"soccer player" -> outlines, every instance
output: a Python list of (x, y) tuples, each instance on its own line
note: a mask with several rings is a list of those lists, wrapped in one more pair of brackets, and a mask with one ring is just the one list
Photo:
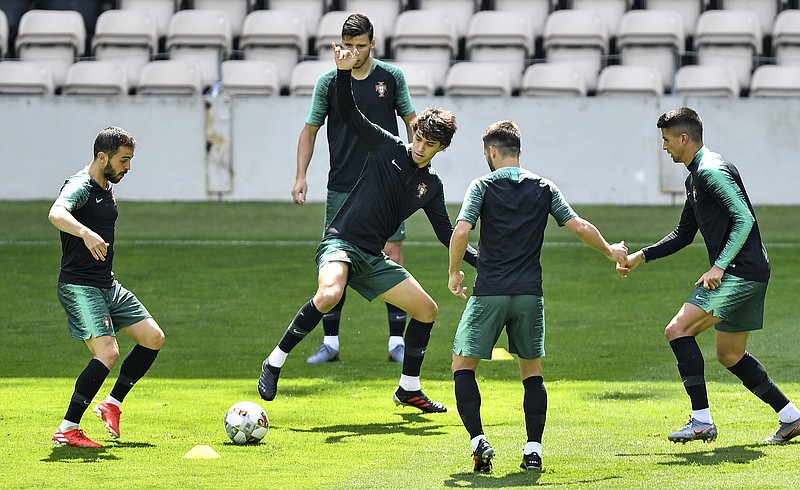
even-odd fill
[(662, 114), (656, 124), (661, 130), (662, 146), (675, 162), (684, 164), (689, 172), (685, 182), (686, 198), (678, 227), (658, 242), (629, 255), (626, 263), (617, 266), (618, 273), (624, 277), (641, 264), (671, 255), (692, 243), (699, 229), (707, 248), (710, 267), (695, 283), (695, 289), (666, 327), (665, 335), (677, 360), (677, 367), (692, 406), (690, 418), (685, 427), (668, 435), (670, 441), (683, 443), (694, 440), (713, 441), (717, 436), (717, 428), (711, 416), (704, 373), (703, 356), (695, 337), (713, 326), (716, 331), (716, 356), (718, 361), (742, 381), (744, 386), (778, 413), (779, 427), (775, 433), (765, 439), (765, 443), (784, 443), (800, 434), (800, 412), (769, 377), (763, 365), (746, 350), (749, 332), (762, 329), (765, 295), (770, 275), (770, 264), (766, 250), (762, 243), (756, 217), (737, 168), (703, 144), (703, 126), (700, 116), (691, 108), (681, 107)]
[[(303, 205), (306, 200), (308, 189), (306, 175), (312, 157), (317, 134), (321, 126), (328, 120), (327, 132), (330, 166), (324, 224), (328, 226), (357, 181), (368, 152), (337, 113), (335, 98), (336, 68), (320, 76), (316, 83), (306, 121), (298, 140), (296, 181), (292, 189), (293, 202)], [(357, 105), (369, 120), (397, 136), (398, 132), (397, 115), (401, 116), (405, 123), (409, 141), (411, 140), (411, 123), (416, 116), (404, 76), (398, 68), (374, 58), (371, 53), (375, 43), (373, 36), (373, 25), (366, 16), (356, 13), (348, 17), (342, 27), (342, 46), (348, 50), (359, 49), (358, 59), (352, 70), (352, 88)], [(340, 348), (339, 329), (342, 309), (347, 294), (343, 293), (341, 301), (322, 318), (324, 333), (323, 342), (319, 349), (306, 360), (311, 364), (338, 361)], [(386, 302), (389, 326), (388, 361), (402, 363), (405, 349), (403, 338), (406, 320), (406, 312)], [(403, 265), (402, 242), (405, 237), (405, 226), (403, 222), (388, 239), (382, 250), (397, 264)]]
[(108, 397), (93, 408), (113, 438), (120, 437), (120, 405), (136, 382), (141, 379), (154, 362), (164, 342), (164, 333), (135, 295), (126, 289), (116, 280), (112, 271), (114, 252), (114, 232), (118, 212), (112, 185), (118, 183), (130, 169), (136, 141), (130, 133), (119, 127), (109, 127), (102, 130), (95, 139), (92, 160), (84, 169), (67, 179), (49, 212), (49, 221), (61, 231), (62, 256), (57, 295), (66, 313), (71, 336), (84, 342), (92, 354), (92, 358), (78, 377), (64, 418), (52, 438), (53, 445), (62, 446), (103, 447), (87, 437), (79, 427), (83, 415), (121, 354), (115, 336), (121, 330), (137, 343), (123, 361), (117, 380)]
[(471, 439), (474, 472), (490, 472), (495, 451), (485, 437), (480, 414), (481, 397), (475, 375), (480, 359), (491, 359), (492, 350), (505, 326), (509, 341), (509, 351), (517, 355), (524, 392), (523, 407), (527, 436), (521, 467), (527, 470), (541, 470), (542, 439), (547, 409), (547, 394), (543, 380), (541, 359), (544, 355), (545, 322), (540, 257), (548, 215), (552, 215), (559, 226), (566, 226), (584, 243), (615, 261), (625, 261), (627, 252), (624, 241), (610, 246), (594, 225), (576, 214), (553, 182), (520, 167), (521, 139), (519, 127), (513, 121), (499, 121), (489, 126), (483, 134), (483, 151), (491, 173), (472, 181), (467, 190), (451, 240), (448, 287), (453, 294), (466, 299), (466, 287), (461, 286), (465, 275), (460, 269), (470, 233), (480, 219), (479, 257), (473, 293), (468, 301), (455, 334), (452, 366), (458, 412)]
[[(269, 401), (275, 399), (280, 370), (290, 352), (340, 300), (346, 285), (350, 286), (368, 300), (376, 298), (399, 307), (411, 316), (405, 335), (406, 349), (399, 385), (392, 398), (396, 404), (415, 407), (424, 412), (445, 412), (446, 408), (440, 403), (432, 401), (420, 389), (420, 370), (438, 309), (437, 305), (411, 274), (400, 265), (389, 259), (381, 250), (386, 240), (399, 226), (401, 222), (420, 209), (424, 210), (440, 242), (448, 247), (453, 228), (446, 210), (442, 181), (429, 164), (434, 156), (448, 147), (457, 128), (454, 113), (439, 108), (426, 108), (412, 124), (413, 141), (408, 147), (401, 139), (368, 120), (357, 108), (351, 89), (351, 70), (359, 60), (357, 48), (354, 52), (333, 45), (337, 68), (335, 90), (336, 106), (341, 118), (351, 129), (351, 137), (358, 138), (368, 151), (368, 156), (359, 180), (332, 220), (317, 250), (318, 288), (312, 299), (301, 307), (278, 344), (263, 363), (258, 388), (262, 399)], [(475, 249), (464, 251), (467, 261), (474, 264), (476, 259)]]

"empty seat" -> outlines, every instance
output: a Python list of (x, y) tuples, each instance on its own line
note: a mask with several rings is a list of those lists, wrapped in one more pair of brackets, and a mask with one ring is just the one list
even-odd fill
[(717, 0), (717, 8), (725, 10), (744, 10), (751, 11), (759, 18), (760, 22), (761, 32), (765, 35), (771, 35), (774, 21), (777, 15), (782, 9), (784, 0)]
[(203, 92), (200, 72), (193, 62), (182, 60), (158, 60), (147, 63), (143, 68), (136, 94), (149, 95), (199, 95)]
[[(342, 28), (344, 23), (351, 14), (351, 12), (339, 11), (332, 11), (323, 15), (320, 21), (316, 34), (315, 46), (318, 56), (322, 57), (329, 55), (331, 43), (341, 44), (342, 38)], [(370, 19), (373, 25), (373, 39), (375, 42), (375, 46), (372, 52), (373, 56), (379, 58), (383, 57), (385, 44), (382, 33), (382, 28), (379, 23)]]
[(231, 27), (233, 37), (239, 37), (242, 32), (243, 21), (247, 14), (252, 11), (255, 6), (256, 0), (189, 0), (192, 9), (217, 10), (223, 11), (228, 15)]
[(158, 36), (162, 38), (166, 36), (168, 32), (169, 23), (172, 16), (179, 8), (180, 0), (119, 0), (119, 9), (124, 10), (137, 10), (149, 12), (153, 17), (155, 21)]
[(655, 97), (661, 96), (664, 90), (660, 72), (656, 68), (644, 66), (634, 66), (612, 65), (603, 69), (599, 75), (596, 96), (611, 96), (634, 97), (640, 96)]
[(52, 71), (54, 83), (59, 88), (65, 80), (67, 70), (77, 57), (85, 54), (86, 32), (83, 18), (77, 11), (64, 11), (30, 10), (23, 15), (20, 21), (19, 31), (15, 43), (16, 52), (21, 61), (37, 61), (49, 64)]
[(128, 86), (136, 87), (143, 65), (150, 61), (158, 50), (158, 36), (154, 17), (148, 11), (140, 10), (109, 10), (100, 15), (97, 22), (96, 30), (91, 43), (93, 53), (98, 61), (118, 61), (124, 63), (128, 79)]
[(683, 20), (684, 26), (683, 30), (686, 36), (693, 36), (695, 32), (695, 28), (699, 15), (705, 11), (708, 0), (642, 0), (644, 8), (648, 10), (669, 10), (678, 12)]
[(739, 86), (744, 89), (748, 88), (752, 72), (756, 65), (755, 57), (761, 53), (763, 44), (758, 17), (751, 11), (742, 11), (710, 10), (700, 15), (697, 23), (694, 42), (698, 65), (730, 66), (737, 74)]
[(94, 32), (95, 26), (99, 15), (105, 10), (111, 7), (109, 1), (95, 0), (36, 0), (32, 2), (21, 2), (22, 3), (28, 3), (34, 5), (35, 8), (44, 10), (67, 11), (77, 11), (82, 17), (88, 33)]
[(8, 20), (4, 11), (0, 10), (0, 58), (5, 58), (8, 52), (9, 40), (9, 29)]
[(664, 90), (671, 90), (675, 73), (680, 65), (681, 55), (684, 49), (684, 43), (683, 22), (678, 13), (673, 11), (641, 10), (631, 10), (622, 16), (617, 39), (617, 44), (620, 57), (620, 64), (628, 66), (650, 66), (659, 70), (664, 86)]
[(529, 58), (533, 58), (534, 46), (534, 33), (529, 17), (512, 12), (488, 11), (481, 11), (474, 14), (470, 21), (466, 38), (467, 57), (470, 61), (481, 62), (490, 62), (505, 65), (511, 77), (512, 87), (518, 89)]
[(800, 66), (763, 65), (757, 68), (753, 73), (749, 95), (751, 97), (800, 97)]
[(566, 4), (568, 9), (579, 10), (585, 9), (594, 11), (604, 16), (608, 30), (609, 36), (613, 37), (617, 35), (620, 21), (623, 15), (630, 10), (634, 0), (567, 0)]
[(427, 10), (429, 16), (431, 11), (439, 11), (447, 14), (454, 21), (456, 29), (457, 36), (464, 37), (466, 33), (469, 20), (474, 13), (480, 10), (481, 4), (481, 0), (417, 0), (417, 7), (421, 10)]
[(279, 79), (282, 87), (289, 87), (293, 67), (306, 55), (308, 45), (306, 23), (302, 13), (288, 10), (256, 10), (247, 15), (244, 22), (242, 35), (239, 41), (239, 47), (243, 52), (245, 60), (265, 60), (273, 63), (278, 67)]
[[(391, 38), (393, 33), (394, 24), (398, 15), (403, 11), (403, 0), (340, 0), (340, 10), (345, 11), (349, 13), (356, 12), (366, 15), (373, 23), (381, 26), (381, 33), (382, 39)], [(381, 53), (387, 53), (386, 46), (381, 46)], [(376, 28), (376, 35), (378, 34)]]
[(773, 28), (773, 51), (777, 65), (787, 65), (800, 66), (800, 10), (793, 9), (781, 12), (776, 18)]
[(552, 13), (546, 21), (543, 44), (547, 63), (566, 63), (582, 70), (586, 83), (587, 88), (590, 92), (595, 90), (598, 75), (605, 63), (605, 56), (608, 52), (609, 45), (608, 34), (604, 18), (601, 14), (588, 10), (560, 10)]
[(520, 92), (520, 96), (548, 96), (571, 97), (582, 97), (588, 94), (583, 72), (570, 64), (554, 64), (540, 63), (529, 66), (524, 73)]
[(311, 60), (298, 63), (293, 69), (289, 88), (291, 95), (302, 95), (306, 96), (312, 94), (316, 83), (320, 76), (336, 67), (332, 59), (325, 60)]
[(79, 61), (70, 66), (67, 72), (65, 82), (62, 90), (62, 94), (107, 95), (128, 95), (128, 81), (124, 66), (121, 62), (107, 61)]
[(680, 67), (676, 75), (675, 90), (676, 95), (691, 96), (710, 96), (737, 97), (741, 94), (737, 76), (732, 68), (724, 66), (708, 65), (704, 66), (694, 65)]
[(437, 89), (443, 86), (445, 75), (450, 65), (451, 61), (455, 59), (458, 51), (458, 41), (455, 23), (449, 15), (443, 13), (436, 15), (420, 10), (410, 10), (402, 13), (398, 16), (395, 26), (392, 44), (395, 61), (404, 62), (410, 61), (427, 63), (434, 76)]
[(331, 0), (268, 0), (268, 8), (272, 11), (291, 11), (299, 15), (305, 20), (305, 24), (303, 32), (310, 33), (315, 33), (319, 22), (321, 18), (330, 8), (331, 4)]
[(167, 37), (166, 44), (170, 59), (191, 61), (197, 65), (203, 86), (208, 87), (220, 79), (220, 66), (223, 60), (227, 59), (232, 48), (232, 33), (228, 17), (223, 11), (211, 10), (183, 10), (175, 13), (170, 20)]
[(231, 95), (280, 95), (280, 86), (277, 67), (271, 62), (260, 60), (228, 60), (222, 63), (222, 89)]
[(494, 0), (494, 9), (497, 11), (510, 12), (514, 12), (527, 15), (531, 22), (532, 27), (536, 36), (541, 37), (544, 32), (544, 27), (546, 19), (554, 9), (559, 0)]
[(492, 63), (467, 61), (457, 63), (450, 67), (447, 73), (444, 88), (444, 94), (451, 96), (508, 96), (512, 94), (511, 78), (506, 66)]
[(0, 63), (0, 94), (20, 94), (43, 95), (53, 95), (55, 86), (53, 80), (52, 72), (49, 65), (36, 62), (16, 61), (4, 61)]
[(393, 62), (392, 64), (398, 67), (403, 73), (408, 89), (409, 93), (412, 97), (419, 96), (431, 96), (435, 95), (436, 87), (434, 80), (433, 74), (428, 66), (424, 63), (406, 62)]

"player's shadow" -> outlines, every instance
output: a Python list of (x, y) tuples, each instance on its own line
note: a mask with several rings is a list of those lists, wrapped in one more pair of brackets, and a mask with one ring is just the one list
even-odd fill
[(439, 430), (444, 426), (440, 424), (432, 425), (428, 424), (416, 425), (421, 422), (430, 422), (421, 414), (401, 414), (403, 421), (380, 423), (350, 424), (343, 424), (303, 429), (291, 428), (290, 431), (312, 433), (330, 433), (325, 442), (329, 444), (339, 443), (347, 438), (372, 435), (401, 434), (412, 436), (443, 435), (445, 431)]
[(761, 446), (757, 444), (743, 444), (745, 445), (725, 446), (722, 447), (716, 446), (691, 452), (679, 453), (681, 452), (645, 453), (618, 453), (614, 455), (620, 457), (643, 456), (662, 456), (666, 459), (658, 463), (658, 465), (683, 467), (687, 465), (695, 465), (712, 466), (729, 463), (738, 464), (748, 464), (764, 456), (764, 452), (758, 449)]
[(619, 477), (613, 476), (554, 482), (540, 483), (539, 481), (543, 473), (520, 470), (520, 471), (500, 476), (492, 474), (478, 474), (470, 472), (455, 473), (443, 481), (443, 486), (450, 488), (505, 488), (539, 486), (555, 486), (560, 487), (581, 486), (586, 486), (590, 487), (595, 483), (603, 481), (612, 480)]
[(106, 452), (108, 447), (95, 448), (73, 447), (56, 447), (52, 448), (50, 455), (46, 458), (41, 459), (42, 462), (57, 462), (80, 463), (90, 463), (98, 461), (115, 461), (119, 459), (116, 455), (112, 454)]

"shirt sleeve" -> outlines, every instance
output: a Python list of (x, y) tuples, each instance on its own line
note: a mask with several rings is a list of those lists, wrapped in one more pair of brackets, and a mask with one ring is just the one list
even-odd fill
[(314, 90), (312, 94), (311, 102), (305, 122), (310, 125), (321, 127), (325, 122), (330, 108), (329, 104), (328, 92), (333, 76), (333, 72), (329, 72), (319, 77), (315, 84)]
[[(446, 206), (443, 188), (440, 186), (438, 199), (431, 200), (423, 209), (431, 224), (438, 239), (444, 246), (449, 248), (451, 238), (454, 229), (449, 217)], [(468, 244), (463, 258), (466, 262), (475, 267), (477, 263), (477, 251), (472, 246)]]
[(545, 180), (549, 185), (551, 190), (551, 202), (550, 213), (555, 219), (559, 227), (562, 227), (571, 219), (578, 216), (563, 196), (560, 190), (553, 182)]
[(456, 221), (464, 221), (470, 223), (474, 229), (479, 218), (485, 192), (486, 185), (484, 181), (480, 179), (475, 179), (470, 184), (466, 190), (464, 200)]
[(721, 168), (702, 169), (699, 176), (706, 185), (710, 193), (718, 204), (726, 210), (732, 221), (730, 231), (721, 252), (714, 263), (723, 270), (727, 268), (743, 247), (755, 223), (755, 219), (748, 206), (741, 189), (730, 173)]
[(68, 179), (62, 187), (58, 196), (53, 205), (61, 206), (65, 208), (71, 213), (83, 206), (87, 202), (89, 195), (89, 188), (85, 185), (85, 181), (76, 176)]
[(647, 262), (668, 256), (680, 250), (689, 245), (694, 241), (698, 228), (692, 207), (688, 199), (686, 199), (678, 226), (671, 232), (659, 241), (642, 249)]

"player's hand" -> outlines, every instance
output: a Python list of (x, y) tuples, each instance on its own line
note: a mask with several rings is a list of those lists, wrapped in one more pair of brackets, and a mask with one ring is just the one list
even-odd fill
[(359, 52), (356, 48), (352, 51), (341, 48), (334, 43), (331, 43), (334, 54), (334, 60), (338, 69), (343, 70), (351, 70), (357, 61), (357, 57)]
[(718, 288), (721, 284), (723, 275), (724, 275), (724, 270), (715, 265), (705, 273), (696, 281), (695, 286), (698, 286), (702, 284), (703, 288), (707, 290), (714, 290)]
[(611, 245), (611, 252), (606, 256), (611, 260), (619, 264), (627, 262), (628, 249), (624, 241), (619, 242)]
[(634, 253), (635, 254), (628, 255), (625, 261), (616, 263), (616, 267), (617, 273), (624, 278), (628, 276), (629, 272), (637, 267), (644, 262), (645, 258), (643, 252), (639, 251)]
[(294, 202), (301, 205), (305, 203), (307, 196), (307, 190), (308, 188), (306, 179), (297, 179), (293, 187), (291, 192)]
[(467, 287), (462, 287), (462, 283), (465, 275), (464, 275), (463, 271), (458, 271), (458, 273), (450, 274), (448, 286), (452, 294), (459, 296), (464, 299), (467, 299), (466, 293)]
[(109, 244), (104, 241), (98, 234), (90, 230), (86, 230), (82, 235), (85, 245), (92, 255), (95, 260), (105, 261), (105, 258), (108, 252)]

